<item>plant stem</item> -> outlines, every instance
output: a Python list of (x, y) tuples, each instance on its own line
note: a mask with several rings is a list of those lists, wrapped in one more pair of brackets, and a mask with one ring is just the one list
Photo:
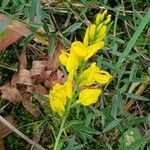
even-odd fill
[(58, 135), (57, 136), (55, 141), (54, 150), (58, 150), (57, 149), (61, 135), (64, 129), (63, 130), (65, 122), (68, 112), (67, 114), (63, 116), (61, 124)]

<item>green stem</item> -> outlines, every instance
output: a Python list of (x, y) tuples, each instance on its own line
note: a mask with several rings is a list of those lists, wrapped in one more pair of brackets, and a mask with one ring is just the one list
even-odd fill
[(54, 150), (58, 150), (57, 149), (61, 135), (64, 129), (63, 130), (65, 122), (68, 112), (67, 114), (63, 116), (63, 117), (59, 131), (59, 132), (57, 136), (55, 141)]

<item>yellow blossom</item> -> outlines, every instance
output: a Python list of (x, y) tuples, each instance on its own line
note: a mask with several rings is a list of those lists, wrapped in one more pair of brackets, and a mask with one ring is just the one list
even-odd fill
[(78, 68), (79, 63), (79, 59), (78, 59), (76, 54), (72, 51), (70, 54), (62, 50), (60, 55), (59, 58), (60, 62), (65, 66), (66, 66), (67, 71), (69, 72), (73, 71), (75, 73)]
[(50, 106), (52, 109), (54, 111), (60, 114), (65, 110), (65, 105), (67, 101), (67, 97), (71, 99), (72, 97), (72, 87), (73, 75), (73, 71), (71, 71), (68, 76), (68, 78), (66, 82), (62, 85), (58, 83), (56, 84), (50, 92), (49, 96), (50, 102)]
[(87, 47), (87, 53), (85, 57), (84, 58), (85, 62), (86, 61), (92, 56), (100, 49), (103, 48), (104, 44), (104, 42), (102, 41), (100, 41), (95, 44), (91, 45)]
[(96, 25), (94, 24), (93, 23), (90, 27), (90, 32), (89, 30), (90, 34), (91, 35), (89, 35), (91, 40), (93, 40), (95, 36), (96, 30)]
[(83, 105), (88, 106), (97, 102), (98, 100), (98, 98), (102, 92), (101, 89), (84, 89), (86, 90), (82, 90), (79, 94), (79, 101), (78, 99), (77, 103), (81, 103)]
[(80, 57), (84, 57), (87, 53), (87, 51), (85, 45), (79, 41), (76, 41), (72, 43), (71, 48), (71, 54), (73, 51), (76, 55)]
[(86, 47), (89, 45), (89, 26), (86, 30), (83, 42)]
[(65, 106), (67, 99), (67, 95), (65, 85), (60, 85), (62, 84), (57, 83), (50, 92), (49, 95), (50, 102), (50, 106), (52, 109), (54, 111), (60, 114), (60, 113), (64, 111)]
[[(78, 61), (78, 66), (80, 62), (79, 59), (81, 59), (81, 58), (85, 60), (86, 61), (92, 56), (100, 49), (104, 46), (104, 42), (102, 41), (100, 41), (95, 44), (91, 45), (87, 47), (84, 47), (86, 46), (82, 43), (78, 41), (75, 42), (71, 45), (73, 45), (71, 49), (71, 53), (75, 53), (76, 56)], [(76, 64), (76, 61), (73, 62)]]
[(73, 52), (71, 53), (70, 54), (67, 60), (66, 64), (66, 68), (68, 72), (69, 72), (73, 71), (74, 75), (77, 69), (78, 69), (79, 63), (77, 55)]
[(91, 85), (95, 83), (96, 82), (98, 82), (100, 84), (107, 84), (111, 78), (112, 76), (107, 72), (100, 69), (98, 69), (100, 68), (96, 66), (96, 63), (92, 63), (90, 67), (83, 72), (80, 77), (80, 86), (87, 85)]
[(74, 74), (72, 70), (68, 75), (68, 78), (66, 82), (65, 83), (66, 88), (65, 86), (66, 90), (67, 97), (71, 99), (72, 97), (73, 92), (72, 89), (72, 83)]
[(98, 25), (103, 21), (106, 14), (107, 14), (107, 10), (106, 10), (102, 13), (100, 12), (97, 16), (95, 21), (96, 25)]
[(69, 54), (63, 50), (62, 50), (60, 55), (59, 58), (60, 62), (65, 66), (68, 59)]

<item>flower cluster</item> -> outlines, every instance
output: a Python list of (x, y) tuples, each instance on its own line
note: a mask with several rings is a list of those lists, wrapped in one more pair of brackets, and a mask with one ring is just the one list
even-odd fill
[(102, 92), (101, 88), (94, 88), (93, 84), (94, 85), (98, 85), (96, 84), (104, 85), (108, 83), (112, 76), (107, 72), (97, 67), (95, 62), (92, 62), (90, 66), (88, 68), (86, 67), (90, 62), (88, 64), (88, 59), (92, 57), (98, 50), (102, 49), (105, 43), (104, 42), (104, 38), (106, 35), (107, 25), (110, 21), (111, 19), (111, 15), (107, 15), (107, 9), (103, 12), (96, 15), (95, 23), (88, 27), (86, 30), (83, 42), (78, 41), (74, 41), (71, 45), (70, 51), (66, 53), (66, 50), (62, 50), (62, 51), (59, 58), (61, 64), (65, 66), (68, 73), (68, 77), (66, 83), (62, 84), (57, 83), (50, 92), (49, 97), (52, 110), (60, 114), (65, 110), (65, 106), (68, 100), (73, 101), (72, 103), (79, 103), (83, 105), (88, 106), (97, 102), (98, 101), (98, 97), (100, 96)]

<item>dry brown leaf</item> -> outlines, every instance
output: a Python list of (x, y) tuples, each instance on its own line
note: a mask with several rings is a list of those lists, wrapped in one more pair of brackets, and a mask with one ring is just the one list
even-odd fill
[(31, 33), (31, 31), (25, 26), (26, 25), (16, 20), (13, 20), (9, 26), (9, 29), (13, 30), (13, 31), (22, 36), (26, 37), (30, 35)]
[(27, 64), (26, 53), (26, 47), (23, 47), (23, 48), (20, 55), (19, 56), (19, 63), (20, 61), (19, 66), (19, 70), (23, 70), (26, 69)]
[(34, 92), (36, 92), (42, 95), (48, 95), (48, 92), (46, 88), (40, 84), (36, 85), (34, 85)]
[(14, 73), (12, 79), (11, 80), (11, 84), (10, 82), (11, 86), (14, 86), (15, 88), (18, 80), (18, 71)]
[(38, 108), (32, 103), (31, 103), (29, 99), (30, 97), (26, 95), (23, 97), (22, 103), (25, 109), (31, 114), (36, 117), (40, 116), (40, 112)]
[(53, 71), (53, 72), (49, 70), (48, 69), (45, 73), (44, 79), (44, 83), (45, 87), (50, 88), (54, 86), (55, 84), (59, 82), (60, 83), (64, 83), (66, 80), (66, 78), (62, 72), (58, 69), (57, 71)]
[(45, 72), (44, 80), (44, 84), (46, 88), (48, 88), (52, 87), (50, 79), (50, 74), (51, 76), (52, 71), (48, 70)]
[(31, 76), (33, 83), (38, 84), (42, 82), (43, 82), (43, 78), (45, 71), (46, 68), (48, 64), (48, 61), (43, 60), (41, 61), (33, 61), (31, 71), (30, 69), (31, 75)]
[[(34, 85), (34, 89), (36, 93), (38, 93), (42, 95), (48, 95), (48, 93), (47, 89), (43, 86), (39, 84), (40, 85)], [(38, 97), (34, 97), (41, 105), (45, 105), (45, 101), (41, 99)]]
[[(0, 139), (2, 139), (12, 132), (13, 131), (1, 122), (0, 123)], [(16, 121), (15, 121), (13, 116), (9, 115), (9, 116), (4, 117), (8, 122), (14, 126), (16, 126)]]
[(35, 92), (34, 91), (34, 87), (32, 86), (26, 86), (26, 92), (31, 93)]
[(56, 71), (58, 68), (60, 64), (59, 61), (59, 56), (61, 52), (61, 51), (63, 48), (64, 47), (62, 43), (58, 42), (58, 44), (56, 46), (55, 52), (52, 58), (49, 59), (48, 69), (53, 70), (51, 71)]
[(28, 70), (22, 69), (24, 70), (20, 70), (18, 74), (18, 79), (17, 84), (21, 86), (21, 85), (32, 86), (33, 85), (32, 82), (31, 78), (31, 74)]
[(0, 34), (0, 52), (7, 47), (22, 37), (22, 36), (13, 31), (9, 29), (6, 29), (5, 31)]
[(19, 91), (17, 90), (19, 89), (14, 88), (16, 87), (11, 86), (8, 84), (5, 85), (1, 87), (0, 88), (2, 95), (2, 99), (4, 99), (8, 100), (13, 103), (18, 102), (20, 102), (22, 99), (22, 97)]
[(0, 139), (0, 150), (5, 150), (3, 142), (4, 141)]
[[(31, 34), (30, 30), (22, 23), (16, 20), (10, 20), (9, 23), (9, 24), (6, 30), (3, 31), (0, 35), (0, 51), (4, 49), (19, 39), (23, 36), (27, 36)], [(5, 21), (9, 20), (9, 19), (6, 15), (2, 14), (0, 14), (0, 23), (1, 23)]]

